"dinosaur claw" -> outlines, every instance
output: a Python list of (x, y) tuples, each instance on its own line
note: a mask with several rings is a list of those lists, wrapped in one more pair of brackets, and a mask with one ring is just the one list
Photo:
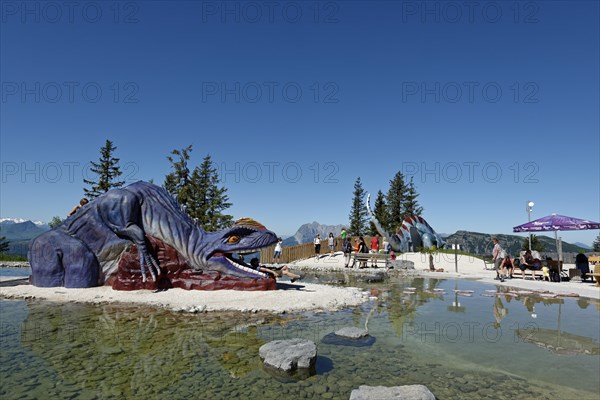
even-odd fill
[(157, 281), (157, 275), (160, 275), (160, 269), (157, 262), (152, 255), (146, 252), (140, 252), (140, 266), (142, 277), (142, 282), (147, 282), (146, 273), (146, 267), (147, 265), (151, 276), (151, 280), (155, 282)]

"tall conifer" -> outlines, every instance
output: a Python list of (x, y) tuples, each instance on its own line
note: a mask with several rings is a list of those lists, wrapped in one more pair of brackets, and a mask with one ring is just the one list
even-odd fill
[(400, 227), (404, 219), (407, 215), (405, 209), (405, 201), (408, 188), (405, 183), (403, 174), (399, 171), (390, 182), (390, 187), (387, 193), (385, 200), (388, 212), (387, 213), (388, 218), (386, 227), (388, 232), (394, 233), (398, 227)]
[(220, 182), (218, 171), (214, 166), (210, 155), (206, 156), (200, 166), (196, 166), (191, 173), (188, 163), (192, 149), (192, 144), (184, 149), (171, 151), (172, 156), (166, 157), (172, 164), (173, 172), (167, 175), (163, 185), (171, 194), (175, 195), (179, 203), (183, 206), (190, 217), (196, 220), (199, 225), (206, 231), (216, 231), (227, 227), (231, 225), (233, 217), (222, 212), (231, 206), (226, 188), (219, 186)]
[(403, 207), (405, 215), (408, 216), (414, 215), (415, 216), (419, 216), (423, 213), (423, 209), (418, 203), (417, 198), (419, 195), (416, 191), (414, 184), (413, 177), (411, 177), (409, 184), (407, 188)]
[(97, 181), (84, 179), (84, 183), (92, 187), (90, 188), (84, 188), (85, 196), (91, 199), (95, 198), (113, 188), (120, 187), (126, 182), (116, 180), (122, 173), (119, 166), (120, 159), (113, 157), (113, 153), (117, 149), (110, 140), (106, 140), (105, 144), (100, 150), (101, 155), (98, 163), (92, 161), (90, 171), (96, 174), (98, 177)]
[(190, 145), (184, 149), (178, 150), (176, 149), (171, 152), (172, 156), (166, 156), (171, 165), (173, 171), (166, 176), (163, 186), (166, 190), (177, 198), (178, 202), (186, 207), (188, 206), (188, 200), (190, 196), (190, 183), (191, 179), (190, 175), (190, 171), (188, 167), (188, 163), (192, 149), (192, 145)]
[(192, 197), (191, 201), (190, 214), (193, 218), (196, 218), (206, 231), (216, 231), (227, 227), (231, 225), (233, 217), (222, 212), (231, 206), (229, 199), (226, 193), (228, 189), (219, 186), (220, 181), (217, 169), (214, 166), (210, 155), (207, 155), (200, 166), (195, 168), (192, 175), (191, 184), (191, 191)]
[(368, 220), (368, 213), (364, 201), (365, 192), (362, 186), (360, 177), (358, 177), (354, 185), (353, 199), (351, 209), (349, 216), (349, 235), (354, 236), (362, 236), (367, 232)]
[[(387, 225), (388, 217), (387, 213), (387, 209), (385, 201), (385, 197), (379, 189), (375, 202), (373, 211), (375, 215), (381, 226), (385, 228)], [(379, 233), (376, 228), (373, 222), (370, 222), (370, 234), (374, 236), (374, 235)]]

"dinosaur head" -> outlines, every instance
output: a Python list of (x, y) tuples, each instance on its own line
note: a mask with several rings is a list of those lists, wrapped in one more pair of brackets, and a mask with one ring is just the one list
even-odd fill
[(251, 253), (255, 253), (262, 248), (270, 246), (276, 243), (278, 239), (277, 235), (258, 222), (250, 218), (241, 218), (234, 223), (232, 227), (216, 232), (206, 233), (203, 242), (207, 243), (202, 247), (201, 252), (198, 256), (198, 264), (202, 265), (209, 270), (215, 270), (227, 275), (243, 278), (265, 278), (266, 274), (257, 271), (239, 257), (234, 257), (234, 253), (241, 255)]

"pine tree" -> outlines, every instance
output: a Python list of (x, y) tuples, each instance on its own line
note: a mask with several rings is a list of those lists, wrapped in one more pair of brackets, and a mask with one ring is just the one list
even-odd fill
[(217, 169), (214, 166), (210, 155), (207, 155), (200, 166), (195, 168), (192, 174), (190, 185), (191, 198), (189, 202), (188, 212), (192, 218), (197, 219), (200, 225), (207, 231), (216, 231), (227, 227), (231, 225), (233, 218), (231, 215), (223, 214), (223, 211), (232, 206), (226, 193), (228, 189), (219, 186), (220, 181)]
[(172, 164), (173, 171), (166, 176), (163, 186), (167, 191), (177, 198), (178, 202), (186, 207), (189, 207), (190, 191), (190, 183), (191, 179), (190, 175), (190, 171), (188, 167), (188, 163), (192, 149), (192, 145), (190, 145), (184, 149), (179, 150), (175, 149), (170, 153), (174, 156), (167, 156), (168, 161)]
[(600, 236), (599, 234), (593, 243), (593, 251), (596, 252), (600, 252)]
[(365, 235), (368, 221), (368, 212), (363, 201), (364, 200), (365, 192), (362, 186), (360, 177), (358, 177), (354, 185), (353, 199), (351, 209), (349, 216), (349, 235), (354, 236), (360, 236)]
[[(373, 212), (382, 227), (386, 227), (388, 219), (387, 213), (387, 209), (385, 201), (385, 197), (379, 189), (375, 202)], [(370, 223), (370, 235), (374, 236), (379, 233), (376, 228), (372, 221)]]
[(10, 247), (9, 245), (9, 241), (8, 240), (7, 241), (5, 236), (0, 236), (0, 253), (4, 253), (8, 251)]
[[(538, 238), (535, 234), (531, 234), (531, 250), (534, 250), (539, 252), (543, 252), (545, 248), (543, 244), (543, 243), (540, 242)], [(528, 250), (529, 248), (529, 237), (526, 237), (523, 241), (522, 243), (521, 250)]]
[(105, 144), (100, 150), (101, 156), (98, 163), (92, 161), (90, 170), (98, 176), (98, 180), (96, 181), (84, 179), (84, 183), (91, 186), (91, 188), (84, 188), (85, 196), (91, 199), (95, 198), (113, 188), (120, 187), (124, 184), (124, 181), (115, 181), (122, 173), (119, 166), (119, 159), (114, 157), (113, 154), (116, 148), (110, 140), (106, 140)]
[(413, 177), (411, 177), (410, 182), (407, 188), (403, 206), (404, 212), (407, 217), (412, 215), (419, 216), (423, 213), (423, 209), (418, 203), (417, 198), (419, 195), (416, 191), (414, 184)]
[(214, 166), (210, 155), (206, 156), (200, 166), (195, 167), (191, 173), (188, 166), (192, 145), (184, 149), (171, 151), (173, 156), (166, 157), (171, 163), (174, 171), (167, 175), (163, 187), (176, 197), (178, 202), (183, 206), (190, 217), (195, 219), (202, 228), (207, 231), (215, 231), (230, 226), (233, 219), (232, 215), (227, 215), (222, 212), (232, 206), (226, 193), (228, 189), (219, 186), (220, 181), (217, 169)]
[(404, 177), (401, 172), (397, 172), (393, 179), (390, 182), (390, 187), (386, 196), (387, 211), (388, 219), (386, 229), (389, 232), (395, 232), (398, 227), (400, 227), (403, 221), (408, 215), (405, 210), (406, 197), (408, 189), (404, 181)]
[(64, 221), (58, 216), (54, 216), (48, 224), (49, 227), (53, 229), (54, 228), (61, 224)]

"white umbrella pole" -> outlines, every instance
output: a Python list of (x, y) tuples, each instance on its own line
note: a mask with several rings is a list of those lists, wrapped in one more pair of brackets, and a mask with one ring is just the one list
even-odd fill
[(560, 261), (559, 248), (557, 232), (555, 229), (555, 238), (556, 246), (557, 256), (557, 260)]
[(562, 259), (563, 261), (562, 252), (562, 247), (561, 238), (558, 238), (557, 233), (558, 231), (555, 230), (555, 238), (556, 244), (557, 258), (559, 267), (559, 271), (562, 271), (561, 265)]

